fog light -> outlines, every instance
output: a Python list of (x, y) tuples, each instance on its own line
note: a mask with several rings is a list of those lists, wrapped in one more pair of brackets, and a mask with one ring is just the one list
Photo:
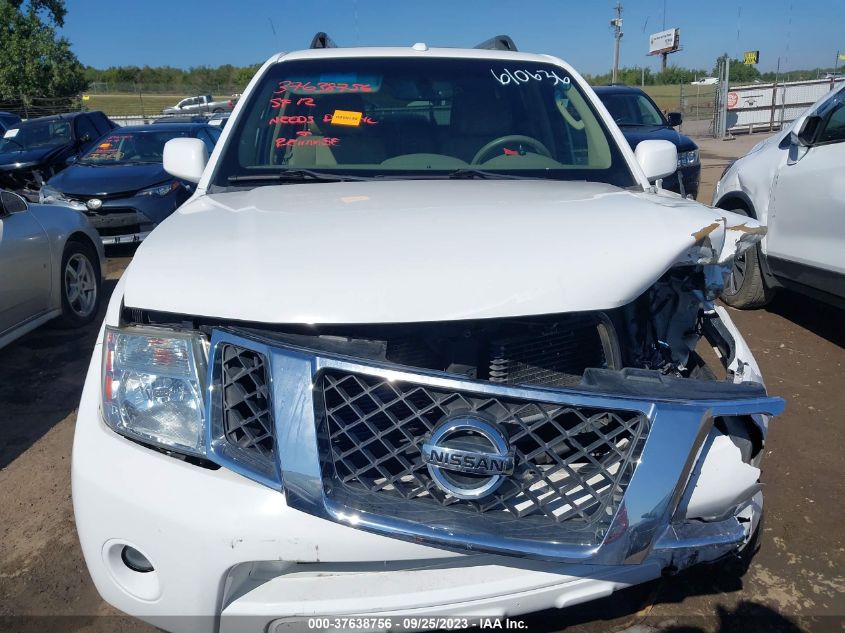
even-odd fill
[(142, 573), (146, 573), (154, 571), (154, 568), (150, 561), (142, 554), (134, 548), (129, 546), (124, 546), (121, 552), (121, 558), (124, 564), (131, 570)]

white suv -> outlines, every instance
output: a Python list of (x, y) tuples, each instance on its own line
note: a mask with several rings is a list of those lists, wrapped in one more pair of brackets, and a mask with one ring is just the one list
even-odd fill
[(723, 295), (724, 302), (739, 308), (755, 308), (766, 304), (778, 287), (786, 287), (845, 308), (845, 175), (845, 86), (827, 94), (803, 114), (786, 130), (759, 143), (746, 156), (728, 165), (716, 187), (713, 205), (744, 214), (768, 225), (768, 234), (758, 246), (737, 258)]
[[(770, 416), (781, 412), (783, 401), (767, 395), (755, 360), (725, 311), (714, 304), (735, 254), (757, 242), (765, 231), (757, 222), (683, 199), (658, 185), (677, 165), (676, 148), (666, 141), (643, 141), (634, 153), (592, 90), (568, 64), (551, 56), (520, 53), (501, 37), (479, 49), (321, 48), (273, 56), (253, 78), (209, 160), (201, 141), (177, 138), (165, 147), (164, 166), (177, 177), (197, 182), (196, 194), (145, 240), (114, 292), (80, 403), (73, 454), (73, 496), (77, 526), (87, 565), (101, 596), (118, 608), (172, 631), (255, 631), (363, 629), (416, 629), (468, 624), (478, 615), (513, 615), (590, 600), (662, 573), (748, 550), (762, 511), (759, 464)], [(720, 377), (695, 352), (702, 336), (721, 354)]]

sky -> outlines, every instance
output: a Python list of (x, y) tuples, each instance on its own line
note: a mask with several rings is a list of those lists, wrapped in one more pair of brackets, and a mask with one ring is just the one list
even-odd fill
[[(69, 39), (81, 63), (100, 68), (123, 65), (192, 67), (228, 64), (241, 66), (264, 61), (276, 52), (306, 48), (315, 32), (324, 30), (341, 46), (411, 45), (421, 41), (431, 46), (472, 46), (496, 34), (510, 34), (520, 50), (552, 54), (567, 60), (581, 73), (600, 74), (612, 66), (613, 40), (611, 25), (615, 0), (306, 0), (277, 0), (270, 2), (255, 0), (66, 0), (68, 12), (62, 34)], [(845, 0), (815, 0), (811, 3), (794, 0), (623, 0), (623, 32), (620, 65), (659, 68), (659, 58), (646, 56), (649, 34), (669, 27), (680, 27), (681, 51), (669, 56), (669, 63), (684, 67), (712, 69), (716, 57), (725, 52), (739, 58), (745, 50), (760, 50), (760, 72), (775, 70), (780, 56), (782, 70), (833, 66), (838, 49), (845, 53)]]

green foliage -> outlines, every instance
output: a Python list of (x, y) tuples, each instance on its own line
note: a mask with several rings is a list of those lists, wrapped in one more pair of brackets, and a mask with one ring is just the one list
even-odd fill
[(243, 67), (238, 67), (227, 64), (214, 68), (202, 66), (186, 70), (167, 66), (159, 67), (145, 66), (141, 68), (134, 66), (111, 67), (104, 69), (97, 69), (89, 66), (85, 68), (85, 76), (93, 92), (162, 92), (177, 93), (198, 92), (224, 93), (228, 91), (242, 91), (255, 73), (260, 68), (260, 64)]
[[(618, 82), (631, 86), (648, 85), (662, 85), (688, 83), (707, 74), (705, 70), (697, 69), (687, 69), (675, 66), (669, 66), (666, 71), (654, 73), (651, 69), (638, 67), (624, 67), (619, 70)], [(587, 81), (593, 85), (605, 85), (611, 83), (612, 74), (609, 72), (601, 75), (586, 75)]]
[(80, 93), (87, 85), (82, 67), (65, 38), (57, 37), (54, 25), (61, 25), (64, 15), (64, 0), (0, 0), (0, 100), (30, 99), (34, 97), (67, 97)]
[[(755, 65), (745, 65), (742, 60), (736, 59), (730, 59), (730, 75), (729, 73), (730, 84), (735, 85), (747, 83), (752, 83), (756, 80), (761, 80), (761, 74)], [(713, 70), (713, 76), (718, 76), (718, 60)]]

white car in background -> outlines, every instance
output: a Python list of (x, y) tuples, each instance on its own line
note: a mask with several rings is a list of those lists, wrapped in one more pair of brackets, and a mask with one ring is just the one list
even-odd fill
[[(770, 417), (782, 411), (783, 400), (768, 395), (752, 354), (724, 309), (714, 304), (735, 255), (761, 238), (760, 223), (682, 198), (655, 185), (677, 169), (677, 149), (666, 140), (643, 140), (634, 151), (588, 84), (560, 58), (518, 52), (500, 37), (477, 48), (318, 48), (273, 56), (252, 80), (210, 158), (199, 139), (173, 139), (164, 148), (164, 169), (197, 185), (194, 195), (145, 240), (114, 291), (88, 373), (76, 423), (72, 471), (75, 518), (86, 563), (99, 592), (110, 604), (170, 631), (256, 632), (465, 628), (479, 615), (510, 616), (583, 602), (691, 565), (752, 551), (763, 503), (759, 467)], [(720, 380), (696, 353), (702, 337), (721, 352)]]
[(824, 96), (786, 130), (761, 142), (746, 155), (728, 166), (716, 187), (712, 205), (749, 216), (768, 226), (768, 233), (759, 245), (738, 258), (721, 298), (728, 304), (740, 308), (754, 308), (767, 304), (777, 287), (785, 287), (840, 306), (845, 305), (845, 87)]

